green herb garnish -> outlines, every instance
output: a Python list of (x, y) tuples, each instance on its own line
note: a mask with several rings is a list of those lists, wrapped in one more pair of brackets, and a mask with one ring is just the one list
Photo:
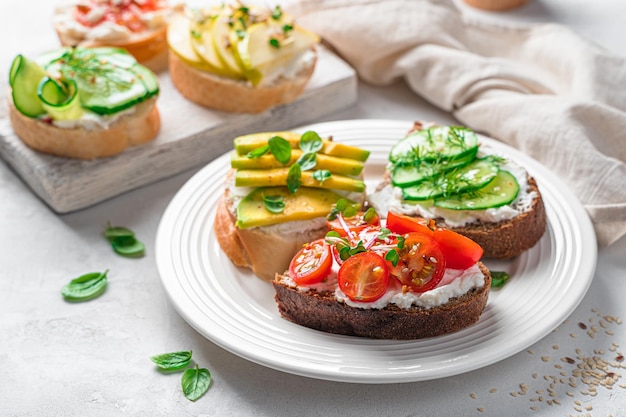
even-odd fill
[(265, 196), (264, 194), (263, 199), (264, 205), (267, 210), (273, 213), (279, 213), (283, 212), (286, 206), (284, 200), (283, 196), (279, 195), (275, 195)]
[(319, 181), (322, 183), (326, 180), (330, 178), (332, 174), (329, 170), (317, 170), (313, 172), (313, 178)]
[(195, 401), (207, 392), (211, 382), (211, 375), (208, 369), (204, 368), (199, 368), (196, 363), (196, 367), (192, 369), (188, 369), (183, 373), (181, 383), (184, 395), (191, 401)]
[(317, 162), (317, 153), (313, 152), (306, 152), (308, 153), (303, 153), (300, 157), (296, 162), (301, 167), (301, 171), (304, 171), (312, 169), (316, 166)]
[(142, 257), (145, 253), (145, 245), (140, 241), (136, 239), (134, 232), (127, 228), (123, 227), (112, 227), (109, 222), (103, 234), (107, 239), (116, 253), (122, 256), (135, 258), (138, 257)]
[(301, 137), (299, 142), (299, 146), (302, 151), (306, 153), (311, 152), (319, 152), (323, 147), (323, 142), (319, 134), (313, 131), (306, 131)]
[(289, 169), (287, 176), (287, 187), (291, 193), (295, 193), (299, 188), (301, 184), (301, 168), (299, 164), (295, 163)]
[(190, 362), (192, 355), (192, 351), (177, 351), (179, 352), (166, 353), (157, 355), (150, 357), (151, 361), (155, 363), (160, 369), (168, 371), (179, 370), (188, 366)]
[(287, 164), (291, 158), (291, 151), (292, 153), (291, 144), (287, 140), (281, 137), (277, 136), (272, 136), (268, 141), (269, 150), (274, 156), (277, 160), (283, 164)]
[(283, 12), (280, 6), (275, 6), (275, 7), (272, 11), (271, 15), (272, 19), (277, 20), (278, 20), (282, 17), (283, 13)]
[(270, 147), (267, 145), (254, 149), (246, 154), (246, 157), (250, 159), (259, 158), (264, 155), (270, 152)]
[(108, 269), (103, 272), (93, 272), (82, 275), (72, 280), (62, 288), (61, 293), (62, 295), (67, 301), (76, 302), (88, 301), (101, 295), (106, 290), (107, 282), (107, 277)]
[(506, 272), (502, 271), (490, 271), (491, 276), (492, 278), (492, 282), (491, 287), (494, 288), (500, 288), (505, 285), (505, 284), (511, 276)]
[(269, 41), (270, 46), (271, 46), (278, 49), (281, 45), (279, 40), (275, 38), (270, 38)]

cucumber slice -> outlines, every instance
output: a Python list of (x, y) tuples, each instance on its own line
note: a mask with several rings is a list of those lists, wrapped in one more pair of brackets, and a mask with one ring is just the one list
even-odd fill
[(476, 153), (478, 144), (478, 136), (471, 130), (463, 127), (451, 126), (437, 126), (427, 129), (417, 131), (396, 143), (391, 150), (389, 155), (389, 159), (392, 163), (411, 164), (417, 162), (443, 160), (458, 157), (467, 152), (472, 152)]
[(454, 158), (438, 161), (428, 162), (424, 162), (419, 165), (395, 165), (392, 169), (391, 178), (393, 186), (404, 187), (412, 186), (433, 177), (440, 175), (449, 170), (467, 165), (473, 161), (477, 153), (478, 147), (474, 147), (469, 151), (461, 154)]
[(416, 185), (403, 188), (402, 193), (404, 199), (417, 201), (424, 200), (435, 199), (481, 188), (494, 179), (499, 171), (498, 165), (486, 159), (478, 159), (467, 165), (447, 172), (443, 175), (424, 181)]
[(57, 81), (46, 76), (39, 85), (38, 95), (47, 113), (55, 120), (75, 120), (80, 118), (83, 113), (79, 98), (78, 89), (74, 80), (69, 80), (68, 85), (64, 86)]
[[(158, 84), (156, 80), (149, 81), (147, 75), (141, 74), (142, 80), (138, 80), (139, 76), (135, 71), (139, 66), (133, 56), (123, 49), (117, 48), (76, 48), (68, 51), (60, 58), (46, 66), (47, 70), (54, 74), (58, 74), (65, 80), (73, 79), (77, 83), (81, 105), (92, 112), (102, 115), (112, 114), (128, 108), (158, 93)], [(154, 82), (157, 83), (157, 90), (155, 90)], [(148, 80), (147, 84), (143, 79)]]
[(12, 93), (13, 102), (17, 110), (26, 116), (31, 117), (36, 117), (45, 113), (45, 109), (37, 96), (37, 92), (40, 81), (46, 76), (44, 69), (32, 60), (28, 59), (19, 54), (13, 61), (9, 73), (9, 81), (12, 89)]
[(450, 198), (439, 200), (435, 200), (434, 205), (440, 207), (455, 210), (481, 210), (499, 207), (506, 205), (514, 201), (519, 192), (519, 185), (514, 175), (507, 171), (500, 170), (492, 181), (485, 186), (477, 190), (453, 196)]
[(139, 64), (136, 64), (130, 68), (144, 85), (146, 89), (147, 93), (146, 98), (151, 97), (159, 93), (159, 83), (158, 79), (154, 73), (146, 67)]

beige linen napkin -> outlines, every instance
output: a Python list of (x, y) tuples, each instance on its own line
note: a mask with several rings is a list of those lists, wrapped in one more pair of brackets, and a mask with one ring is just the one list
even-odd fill
[(462, 124), (513, 146), (538, 160), (566, 182), (584, 205), (594, 224), (599, 245), (610, 245), (626, 233), (626, 60), (587, 41), (559, 24), (539, 24), (513, 27), (470, 20), (449, 0), (323, 0), (317, 1), (295, 0), (286, 5), (300, 24), (320, 34), (345, 59), (356, 69), (362, 79), (373, 84), (384, 85), (403, 77), (413, 91), (440, 108), (451, 112)]

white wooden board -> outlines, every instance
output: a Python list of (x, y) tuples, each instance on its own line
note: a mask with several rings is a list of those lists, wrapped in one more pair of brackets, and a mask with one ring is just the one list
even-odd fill
[(6, 95), (7, 87), (3, 85), (0, 101), (0, 155), (36, 194), (56, 212), (65, 213), (88, 207), (117, 195), (207, 163), (231, 149), (233, 139), (240, 134), (276, 130), (285, 130), (318, 119), (355, 104), (357, 96), (357, 81), (355, 71), (346, 63), (327, 49), (322, 47), (314, 74), (304, 93), (296, 102), (269, 110), (260, 114), (231, 114), (209, 110), (190, 102), (180, 95), (173, 85), (166, 71), (160, 74), (161, 92), (158, 101), (162, 125), (157, 138), (147, 145), (131, 148), (117, 156), (89, 161), (83, 161), (57, 157), (34, 151), (24, 145), (14, 133), (8, 120)]

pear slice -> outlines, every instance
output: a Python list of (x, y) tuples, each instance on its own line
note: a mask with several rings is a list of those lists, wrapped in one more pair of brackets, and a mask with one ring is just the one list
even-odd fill
[(231, 45), (231, 31), (234, 31), (230, 24), (231, 18), (228, 8), (224, 8), (217, 17), (213, 19), (210, 30), (211, 37), (216, 54), (222, 66), (231, 77), (238, 78), (242, 78), (243, 74), (242, 70), (238, 64), (233, 52), (235, 45)]
[(318, 35), (299, 26), (295, 26), (284, 34), (282, 23), (269, 20), (267, 21), (253, 24), (248, 29), (246, 36), (237, 43), (237, 55), (244, 71), (256, 71), (260, 73), (261, 78), (277, 67), (288, 65), (294, 58), (320, 41)]
[(168, 44), (172, 51), (182, 60), (188, 64), (199, 69), (210, 71), (213, 69), (213, 65), (209, 62), (200, 57), (192, 45), (192, 23), (190, 19), (182, 14), (178, 13), (172, 16), (168, 26), (167, 37)]

